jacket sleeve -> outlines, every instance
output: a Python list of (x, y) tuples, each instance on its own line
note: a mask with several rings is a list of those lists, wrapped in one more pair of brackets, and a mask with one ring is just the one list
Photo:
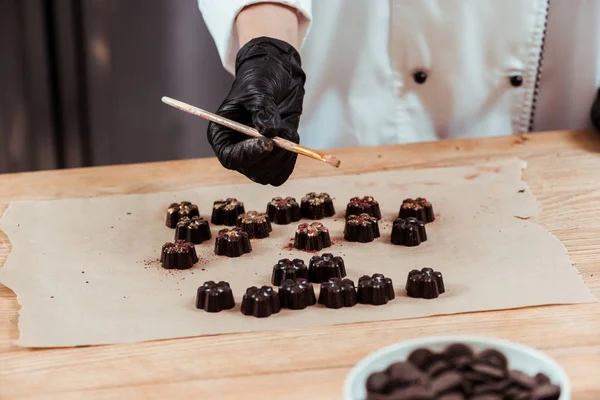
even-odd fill
[[(198, 0), (199, 8), (206, 25), (212, 36), (215, 43), (224, 67), (228, 71), (233, 74), (235, 69), (235, 58), (239, 48), (239, 44), (235, 27), (235, 20), (239, 12), (246, 6), (258, 3), (263, 3), (266, 1), (254, 0)], [(298, 13), (299, 21), (299, 35), (300, 43), (303, 43), (310, 26), (312, 18), (311, 8), (312, 4), (312, 0), (278, 0), (267, 2), (272, 3), (277, 3), (286, 5), (296, 9)]]

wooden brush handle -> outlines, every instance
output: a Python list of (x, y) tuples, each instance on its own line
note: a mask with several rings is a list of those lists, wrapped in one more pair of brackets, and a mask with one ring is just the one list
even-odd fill
[[(224, 126), (249, 136), (258, 138), (263, 136), (255, 129), (199, 108), (168, 97), (162, 97), (162, 102), (180, 110)], [(337, 157), (314, 150), (300, 145), (280, 137), (271, 138), (277, 147), (324, 162), (338, 168), (341, 162)]]

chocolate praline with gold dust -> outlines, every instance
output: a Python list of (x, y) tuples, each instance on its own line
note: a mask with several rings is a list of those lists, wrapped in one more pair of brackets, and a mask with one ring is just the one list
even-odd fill
[(376, 238), (380, 237), (380, 233), (378, 223), (378, 219), (365, 213), (366, 214), (355, 215), (351, 215), (347, 218), (344, 231), (344, 239), (350, 242), (355, 242), (366, 243), (371, 242)]
[(211, 239), (211, 234), (209, 224), (205, 219), (199, 216), (195, 216), (191, 218), (185, 217), (180, 219), (176, 226), (175, 236), (175, 240), (184, 240), (196, 244), (201, 244), (202, 242)]
[(199, 211), (197, 206), (188, 201), (183, 201), (179, 203), (172, 203), (168, 208), (166, 214), (166, 226), (170, 228), (176, 228), (177, 224), (181, 218), (186, 217), (191, 218), (195, 216), (200, 216)]
[(237, 226), (247, 233), (250, 239), (260, 239), (268, 237), (272, 229), (270, 220), (266, 213), (262, 213), (255, 211), (249, 211), (249, 212), (239, 215), (237, 221)]
[(286, 225), (301, 220), (301, 214), (300, 207), (295, 198), (291, 197), (281, 198), (283, 197), (274, 197), (267, 205), (267, 213), (269, 218), (272, 223), (280, 225)]
[(199, 261), (194, 245), (192, 243), (181, 240), (178, 240), (174, 242), (167, 242), (162, 246), (161, 255), (161, 264), (164, 269), (179, 269), (181, 270), (190, 268)]
[(371, 196), (366, 196), (362, 197), (355, 197), (351, 198), (346, 208), (346, 213), (345, 215), (347, 219), (351, 215), (359, 215), (365, 213), (378, 219), (381, 219), (381, 214), (380, 207), (378, 201)]
[(404, 219), (411, 217), (417, 218), (419, 220), (425, 223), (429, 223), (435, 220), (435, 217), (432, 205), (426, 198), (419, 197), (415, 199), (410, 198), (403, 200), (402, 204), (400, 208), (398, 217)]
[(241, 228), (236, 227), (229, 229), (223, 229), (219, 231), (216, 238), (214, 250), (215, 254), (230, 257), (239, 257), (244, 254), (252, 252), (252, 249), (249, 238), (247, 233), (241, 230)]
[(314, 220), (317, 220), (333, 216), (335, 213), (333, 202), (329, 194), (325, 193), (320, 193), (312, 192), (306, 194), (301, 200), (301, 214), (303, 218)]
[(314, 251), (319, 251), (332, 245), (328, 228), (319, 222), (314, 222), (312, 223), (303, 223), (299, 225), (295, 232), (294, 247), (299, 250)]
[(219, 199), (214, 202), (211, 220), (213, 224), (217, 225), (236, 226), (238, 216), (245, 213), (244, 203), (234, 198), (229, 198), (225, 199)]

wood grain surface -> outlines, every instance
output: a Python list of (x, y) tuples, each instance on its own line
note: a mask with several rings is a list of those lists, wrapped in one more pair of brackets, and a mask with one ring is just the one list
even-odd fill
[[(0, 285), (0, 399), (175, 399), (200, 398), (241, 399), (248, 398), (339, 399), (344, 376), (354, 364), (370, 352), (403, 339), (441, 334), (474, 334), (500, 337), (521, 342), (543, 350), (562, 364), (572, 380), (574, 400), (600, 400), (600, 304), (551, 306), (327, 327), (290, 331), (237, 334), (104, 346), (38, 350), (18, 348), (11, 343), (17, 336), (18, 303), (13, 291)], [(564, 242), (585, 283), (598, 298), (600, 292), (600, 141), (593, 132), (551, 132), (517, 136), (378, 147), (348, 148), (334, 151), (343, 162), (338, 170), (312, 160), (300, 159), (293, 178), (379, 171), (389, 169), (460, 165), (515, 155), (530, 163), (523, 176), (545, 209), (535, 221), (548, 229)], [(102, 196), (115, 194), (146, 193), (221, 183), (246, 182), (245, 178), (222, 168), (215, 159), (194, 160), (44, 172), (0, 175), (0, 213), (11, 200), (28, 200)], [(0, 231), (0, 266), (10, 251), (9, 240)]]

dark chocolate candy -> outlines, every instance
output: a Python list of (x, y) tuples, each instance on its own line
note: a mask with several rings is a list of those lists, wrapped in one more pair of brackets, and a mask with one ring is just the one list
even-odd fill
[(216, 283), (213, 281), (207, 281), (197, 289), (196, 308), (204, 310), (211, 313), (215, 313), (224, 310), (232, 309), (235, 305), (235, 301), (229, 283), (222, 281)]
[(477, 360), (481, 361), (487, 364), (495, 366), (503, 370), (506, 370), (508, 365), (508, 361), (504, 354), (497, 350), (493, 349), (488, 349), (481, 352), (476, 356)]
[(183, 201), (179, 203), (173, 203), (168, 207), (166, 215), (166, 226), (170, 228), (176, 228), (177, 224), (182, 217), (189, 217), (189, 218), (200, 215), (199, 212), (198, 207), (190, 202), (186, 201)]
[(473, 394), (477, 395), (480, 394), (485, 394), (492, 393), (503, 394), (508, 387), (510, 386), (510, 382), (507, 380), (501, 380), (499, 381), (491, 382), (478, 385), (473, 388)]
[(163, 268), (168, 269), (188, 269), (190, 268), (199, 261), (194, 245), (192, 243), (181, 240), (178, 240), (174, 242), (167, 242), (162, 246), (161, 257), (161, 263)]
[(521, 371), (515, 370), (510, 370), (509, 373), (509, 378), (511, 383), (517, 387), (529, 390), (536, 386), (537, 382), (536, 382), (535, 378)]
[(325, 253), (320, 256), (314, 256), (310, 259), (309, 266), (309, 273), (310, 281), (314, 283), (319, 283), (328, 281), (331, 278), (344, 278), (346, 275), (345, 265), (342, 257), (336, 256), (335, 257), (330, 253)]
[(175, 236), (175, 240), (184, 240), (196, 244), (200, 244), (204, 241), (211, 239), (211, 233), (208, 221), (198, 215), (191, 218), (185, 217), (180, 219), (176, 226)]
[(427, 368), (425, 372), (432, 377), (436, 377), (441, 374), (450, 370), (453, 369), (453, 365), (447, 360), (443, 359), (439, 359), (432, 364)]
[(431, 299), (436, 298), (441, 294), (445, 292), (445, 288), (442, 275), (440, 272), (426, 267), (420, 271), (415, 269), (409, 272), (405, 288), (409, 297)]
[(312, 251), (318, 251), (331, 246), (331, 241), (329, 231), (322, 223), (318, 222), (309, 223), (301, 223), (295, 231), (294, 248), (301, 250)]
[(383, 372), (375, 372), (369, 376), (366, 383), (367, 391), (373, 393), (377, 393), (384, 394), (388, 392), (389, 388), (390, 378), (387, 373)]
[(301, 214), (303, 218), (317, 220), (333, 216), (335, 212), (334, 206), (331, 197), (326, 193), (318, 193), (312, 192), (305, 195), (301, 200)]
[(471, 369), (472, 365), (469, 365), (469, 370), (465, 371), (463, 375), (471, 384), (476, 385), (483, 384), (489, 381), (493, 381), (487, 376), (477, 372), (472, 371)]
[(544, 383), (532, 389), (531, 396), (531, 400), (558, 400), (560, 396), (560, 387), (556, 385), (549, 383)]
[(294, 280), (298, 278), (303, 278), (308, 279), (309, 277), (308, 269), (303, 260), (299, 259), (289, 260), (288, 258), (279, 260), (277, 264), (273, 268), (271, 283), (276, 286), (280, 286), (283, 281), (289, 279)]
[(424, 198), (420, 197), (415, 199), (409, 198), (404, 200), (400, 208), (398, 217), (404, 219), (411, 217), (413, 217), (425, 223), (431, 222), (435, 220), (435, 216), (433, 210), (432, 204)]
[(345, 226), (344, 233), (344, 239), (350, 242), (359, 242), (364, 243), (371, 242), (376, 238), (380, 237), (378, 222), (378, 219), (367, 214), (361, 214), (359, 215), (352, 215), (348, 216)]
[(279, 312), (281, 308), (278, 294), (274, 290), (272, 287), (268, 286), (256, 287), (254, 286), (247, 289), (245, 294), (243, 296), (241, 307), (241, 312), (245, 315), (251, 315), (258, 318), (264, 318)]
[(357, 301), (362, 304), (381, 305), (386, 304), (395, 298), (395, 295), (393, 287), (392, 280), (381, 274), (374, 274), (370, 277), (366, 275), (359, 278), (357, 288)]
[(490, 394), (482, 394), (474, 395), (469, 399), (472, 400), (503, 400), (503, 395), (492, 393), (488, 393)]
[(437, 396), (436, 400), (465, 400), (467, 399), (463, 393), (461, 392), (451, 392), (438, 396)]
[(271, 223), (266, 213), (260, 213), (256, 211), (249, 211), (249, 212), (239, 215), (237, 219), (237, 227), (238, 227), (248, 234), (249, 239), (258, 239), (267, 238), (272, 230)]
[(231, 229), (223, 229), (218, 232), (215, 243), (215, 249), (214, 247), (215, 254), (230, 257), (238, 257), (244, 254), (251, 252), (252, 248), (247, 233), (236, 227)]
[(506, 378), (507, 374), (503, 368), (493, 365), (479, 362), (475, 362), (471, 367), (473, 371), (481, 376), (481, 378), (484, 382), (488, 382), (500, 380)]
[(274, 197), (267, 205), (267, 214), (273, 224), (285, 225), (301, 220), (301, 210), (295, 198), (291, 197), (281, 198), (283, 197)]
[[(473, 350), (468, 346), (464, 344), (460, 343), (456, 343), (448, 346), (444, 349), (443, 354), (450, 362), (456, 366), (456, 364), (464, 364), (468, 360), (472, 360), (474, 356)], [(440, 273), (439, 276), (442, 288), (443, 288), (443, 280)], [(414, 270), (410, 273), (420, 273), (422, 271)], [(429, 273), (431, 269), (427, 269), (425, 273)], [(434, 275), (437, 271), (433, 271)]]
[(523, 389), (516, 386), (511, 386), (504, 392), (504, 396), (506, 400), (518, 400), (516, 399), (525, 400), (530, 400), (529, 394), (529, 390)]
[(550, 383), (551, 381), (549, 377), (545, 374), (543, 373), (539, 373), (537, 374), (536, 374), (534, 378), (535, 378), (537, 384), (539, 384)]
[(213, 207), (211, 222), (216, 225), (236, 226), (238, 216), (245, 213), (244, 203), (234, 198), (228, 198), (226, 199), (219, 199), (214, 202)]
[(442, 394), (448, 392), (453, 391), (461, 387), (461, 383), (463, 379), (462, 375), (456, 371), (448, 371), (442, 374), (441, 374), (435, 378), (431, 381), (431, 389), (437, 394)]
[(396, 362), (388, 367), (385, 371), (388, 375), (390, 379), (389, 386), (392, 389), (399, 388), (411, 385), (429, 385), (430, 378), (417, 367), (413, 364), (409, 362)]
[(346, 213), (345, 215), (347, 219), (351, 215), (359, 215), (365, 213), (374, 217), (381, 220), (381, 214), (379, 204), (373, 197), (369, 196), (365, 196), (363, 197), (355, 197), (351, 198), (346, 208)]
[(440, 358), (430, 350), (425, 348), (420, 348), (411, 352), (408, 357), (407, 360), (416, 366), (423, 371), (424, 371), (436, 361)]
[(410, 386), (393, 390), (385, 399), (394, 400), (434, 400), (435, 398), (433, 393), (430, 388), (422, 386), (414, 385), (415, 386)]
[(281, 307), (296, 310), (301, 310), (316, 303), (316, 298), (312, 284), (306, 278), (298, 278), (294, 280), (290, 279), (284, 280), (279, 289), (279, 296)]
[[(560, 387), (552, 384), (547, 376), (542, 374), (535, 377), (527, 375), (519, 371), (506, 371), (507, 361), (503, 353), (490, 348), (475, 355), (471, 348), (461, 343), (456, 343), (448, 346), (443, 352), (437, 353), (425, 348), (416, 349), (408, 355), (408, 363), (396, 363), (391, 365), (384, 371), (375, 373), (367, 386), (367, 399), (381, 400), (404, 399), (420, 399), (427, 393), (408, 394), (408, 388), (420, 387), (431, 391), (429, 398), (437, 400), (464, 400), (468, 399), (487, 400), (558, 400), (560, 396)], [(425, 378), (420, 380), (409, 378), (417, 376), (422, 373)], [(395, 367), (398, 378), (394, 379), (392, 371)], [(415, 365), (413, 369), (405, 368), (405, 365)]]
[(403, 219), (399, 218), (394, 221), (392, 228), (391, 239), (391, 243), (398, 245), (402, 245), (410, 247), (418, 246), (418, 245), (427, 240), (427, 236), (424, 223), (415, 218), (409, 217), (410, 218)]
[(349, 279), (331, 278), (328, 281), (321, 283), (320, 291), (318, 301), (318, 303), (323, 305), (328, 308), (337, 309), (344, 307), (353, 307), (357, 302), (356, 290), (353, 281)]

